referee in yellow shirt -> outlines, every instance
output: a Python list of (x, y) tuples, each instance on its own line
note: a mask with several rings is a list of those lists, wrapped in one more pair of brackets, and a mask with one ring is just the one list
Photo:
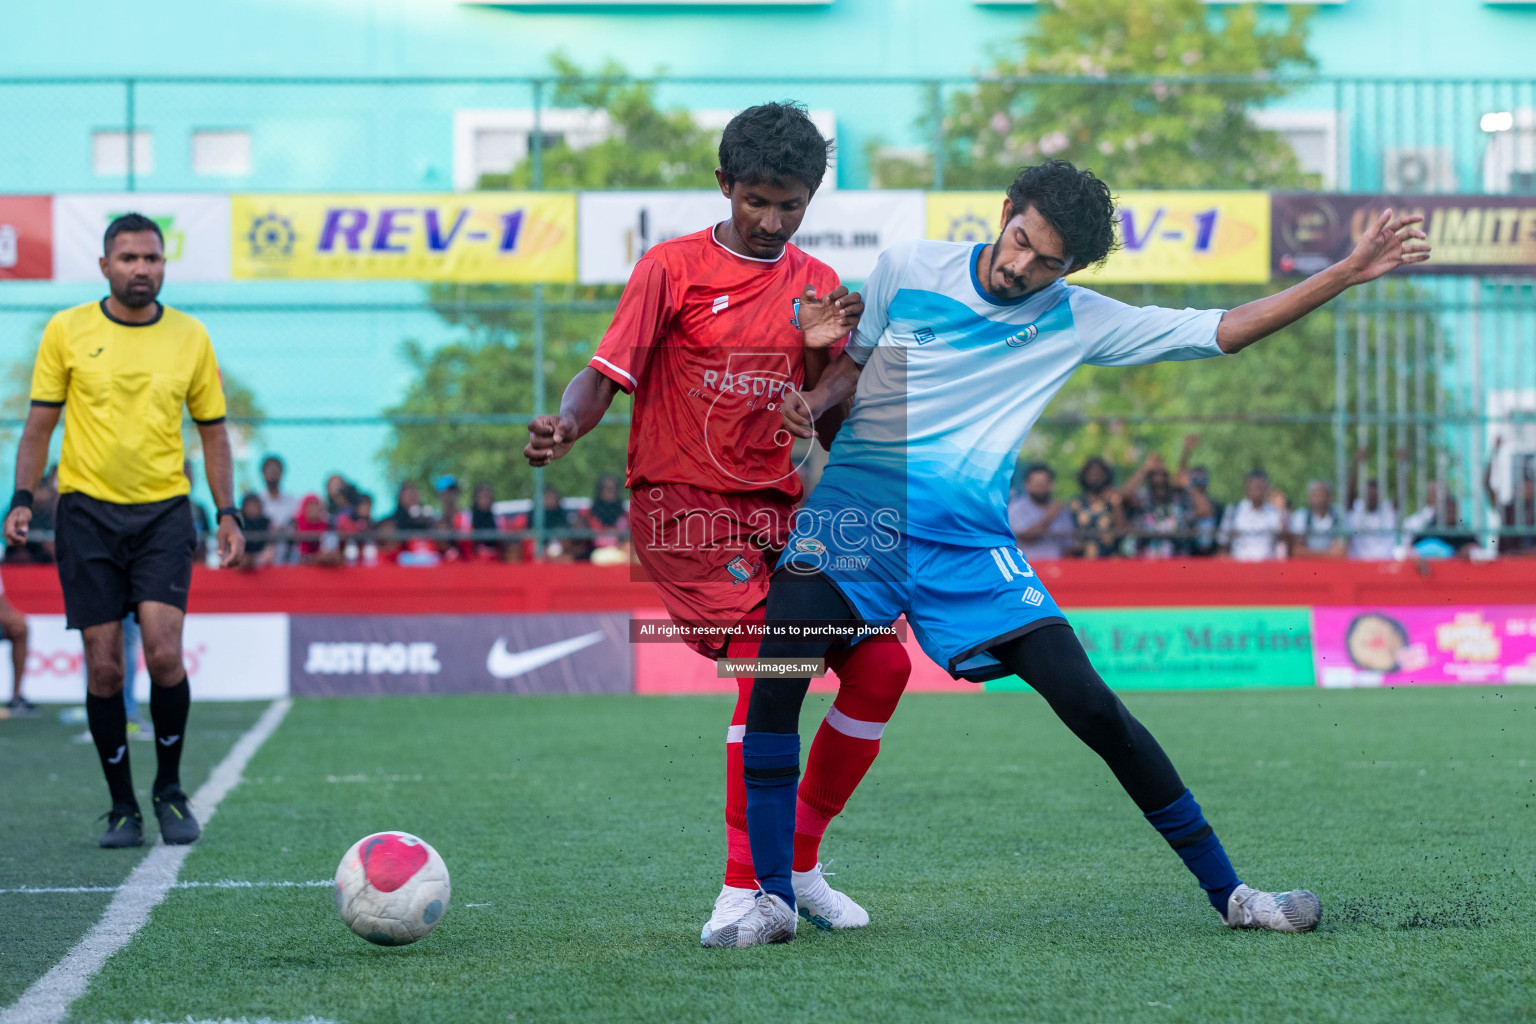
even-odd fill
[(200, 430), (209, 487), (218, 507), (217, 540), (221, 566), (234, 565), (245, 551), (240, 514), (233, 506), (232, 461), (220, 375), (208, 334), (201, 322), (157, 302), (165, 267), (163, 237), (156, 223), (136, 213), (116, 218), (106, 229), (101, 267), (111, 287), (107, 298), (55, 314), (45, 329), (34, 370), (30, 407), (16, 461), (16, 488), (3, 529), (8, 544), (26, 542), (33, 493), (46, 462), (51, 436), (63, 410), (65, 425), (59, 470), (55, 546), (69, 628), (82, 630), (88, 681), (87, 718), (113, 801), (101, 847), (140, 846), (144, 827), (131, 779), (123, 700), (124, 660), (121, 620), (132, 611), (141, 625), (144, 658), (153, 685), (150, 699), (158, 763), (151, 799), (166, 843), (193, 843), (201, 832), (178, 778), (191, 695), (182, 657), (182, 633), (196, 541), (183, 463), (182, 410), (185, 405)]

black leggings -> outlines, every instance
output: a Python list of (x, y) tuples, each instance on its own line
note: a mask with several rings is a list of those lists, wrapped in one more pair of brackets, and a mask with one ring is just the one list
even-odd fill
[[(1095, 671), (1074, 632), (1067, 626), (1053, 623), (991, 648), (1003, 666), (1029, 683), (1073, 733), (1102, 758), (1143, 813), (1165, 808), (1182, 794), (1185, 788), (1169, 758), (1149, 732), (1136, 720)], [(766, 623), (798, 620), (831, 623), (856, 623), (859, 619), (835, 587), (824, 575), (802, 576), (781, 571), (773, 580), (766, 613)], [(800, 712), (810, 678), (761, 677), (754, 682), (745, 731), (787, 734), (798, 732)], [(766, 639), (759, 648), (760, 658), (823, 658), (832, 642), (821, 639), (799, 641)]]

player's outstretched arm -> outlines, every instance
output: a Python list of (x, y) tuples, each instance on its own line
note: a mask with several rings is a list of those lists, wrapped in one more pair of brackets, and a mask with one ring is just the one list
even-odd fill
[(30, 407), (18, 448), (15, 477), (15, 490), (18, 495), (24, 495), (25, 504), (14, 504), (7, 514), (4, 524), (4, 537), (8, 544), (19, 545), (25, 542), (31, 518), (30, 495), (39, 483), (46, 461), (52, 434), (61, 415), (61, 406), (34, 404)]
[(571, 381), (562, 396), (559, 414), (536, 416), (529, 424), (529, 440), (524, 450), (525, 457), (533, 467), (541, 467), (566, 454), (577, 440), (600, 422), (620, 389), (615, 382), (589, 366), (582, 369)]
[(845, 352), (829, 366), (814, 389), (787, 397), (781, 406), (786, 428), (793, 436), (810, 439), (816, 432), (819, 419), (830, 410), (838, 408), (854, 394), (862, 367)]
[(1399, 267), (1429, 260), (1431, 251), (1426, 234), (1416, 226), (1424, 220), (1421, 215), (1396, 216), (1390, 208), (1383, 212), (1372, 228), (1363, 235), (1350, 255), (1338, 263), (1277, 294), (1226, 311), (1217, 330), (1217, 343), (1224, 353), (1234, 353), (1287, 326), (1333, 299), (1350, 287), (1374, 280)]

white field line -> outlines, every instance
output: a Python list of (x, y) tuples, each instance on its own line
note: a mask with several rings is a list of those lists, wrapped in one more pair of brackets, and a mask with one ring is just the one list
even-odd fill
[[(29, 987), (10, 1007), (0, 1013), (0, 1024), (60, 1024), (73, 1001), (83, 994), (90, 981), (112, 955), (124, 946), (148, 920), (151, 912), (175, 884), (181, 866), (192, 846), (170, 846), (162, 844), (154, 846), (132, 871), (99, 920), (85, 936), (53, 968)], [(292, 703), (285, 697), (274, 701), (251, 728), (235, 744), (191, 799), (204, 825), (213, 817), (221, 800), (240, 782), (245, 766), (282, 721)]]
[[(231, 889), (331, 887), (334, 883), (332, 879), (309, 881), (248, 881), (228, 880), (206, 881), (179, 881), (169, 887), (173, 889)], [(112, 886), (36, 887), (25, 886), (9, 889), (0, 889), (0, 895), (17, 894), (54, 894), (113, 893), (122, 891), (126, 885)]]
[[(168, 1022), (168, 1024), (343, 1024), (341, 1022), (319, 1017), (309, 1016), (293, 1021), (280, 1021), (267, 1017), (251, 1019), (243, 1017), (237, 1018), (197, 1019), (188, 1016), (184, 1020), (175, 1022)], [(132, 1024), (156, 1024), (147, 1020), (136, 1020)]]

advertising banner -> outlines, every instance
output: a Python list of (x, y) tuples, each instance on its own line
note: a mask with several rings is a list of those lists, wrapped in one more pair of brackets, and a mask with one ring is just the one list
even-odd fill
[[(1069, 280), (1089, 287), (1096, 283), (1260, 283), (1270, 280), (1270, 201), (1267, 193), (1238, 191), (1128, 191), (1117, 195), (1121, 248), (1101, 269), (1073, 275)], [(981, 192), (937, 192), (928, 194), (928, 237), (965, 243), (990, 242), (997, 238), (1004, 194), (1001, 190)]]
[(53, 275), (53, 245), (52, 200), (50, 196), (0, 196), (0, 280), (15, 279), (47, 279)]
[[(652, 192), (581, 192), (579, 279), (584, 284), (625, 284), (636, 261), (654, 244), (716, 224), (730, 216), (729, 201), (717, 191), (656, 191)], [(816, 195), (791, 243), (832, 267), (847, 282), (866, 280), (881, 252), (895, 244), (924, 237), (925, 203), (923, 192), (894, 190), (861, 192), (828, 191)]]
[(576, 196), (572, 193), (483, 192), (454, 194), (277, 194), (232, 196), (231, 263), (235, 279), (405, 279), (475, 283), (541, 282), (562, 283), (576, 279)]
[(54, 278), (65, 282), (102, 282), (98, 260), (103, 254), (103, 235), (110, 221), (132, 211), (146, 216), (160, 226), (165, 246), (167, 282), (224, 281), (230, 278), (230, 196), (210, 194), (109, 193), (54, 196), (53, 204)]
[[(1151, 608), (1080, 609), (1069, 612), (1069, 619), (1092, 662), (1108, 684), (1118, 690), (1252, 688), (1314, 685), (1310, 610), (1304, 607)], [(1027, 685), (1015, 676), (986, 683), (987, 691), (1028, 689)]]
[(1361, 607), (1320, 606), (1313, 609), (1318, 682), (1325, 687), (1351, 687), (1462, 684), (1536, 684), (1536, 605), (1490, 605), (1486, 606), (1413, 606)]
[[(272, 699), (286, 694), (289, 655), (287, 614), (197, 614), (187, 615), (183, 642), (184, 658), (194, 700), (257, 700)], [(84, 703), (85, 688), (81, 632), (66, 629), (63, 615), (28, 615), (29, 645), (24, 691), (28, 698), (40, 702)], [(140, 701), (148, 702), (150, 684), (140, 650), (135, 692)], [(10, 676), (8, 658), (2, 674)]]
[(1272, 196), (1274, 228), (1272, 250), (1273, 269), (1276, 275), (1308, 276), (1347, 256), (1365, 229), (1388, 207), (1398, 214), (1415, 213), (1425, 216), (1423, 227), (1434, 252), (1427, 263), (1403, 267), (1402, 272), (1420, 274), (1483, 274), (1536, 275), (1536, 196), (1462, 196), (1440, 195), (1384, 196), (1329, 194), (1279, 194)]
[(634, 688), (633, 659), (627, 633), (628, 613), (370, 616), (334, 616), (297, 615), (291, 616), (290, 678), (294, 696), (337, 696), (492, 693), (629, 693)]

